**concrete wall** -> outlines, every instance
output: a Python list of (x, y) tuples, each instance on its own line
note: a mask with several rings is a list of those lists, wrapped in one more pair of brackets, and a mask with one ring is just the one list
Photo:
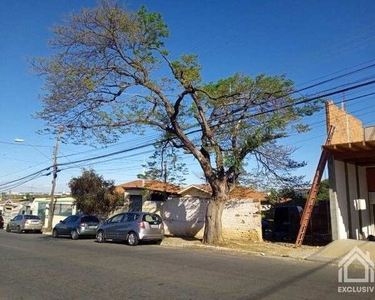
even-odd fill
[(223, 212), (223, 232), (225, 237), (227, 238), (253, 240), (258, 241), (262, 240), (261, 219), (261, 206), (260, 201), (251, 199), (239, 199), (233, 200), (227, 203)]
[[(144, 201), (143, 211), (154, 212), (159, 212), (164, 220), (166, 234), (181, 236), (195, 237), (199, 238), (203, 237), (205, 217), (208, 202), (207, 198), (202, 198), (191, 196), (177, 198), (173, 198), (165, 202), (157, 203), (159, 201)], [(222, 221), (224, 238), (255, 240), (261, 240), (261, 209), (259, 200), (245, 199), (236, 199), (227, 203), (223, 212)]]
[[(365, 199), (366, 203), (369, 203), (366, 176), (366, 167), (358, 167), (358, 181), (356, 172), (357, 173), (355, 165), (339, 161), (332, 160), (329, 164), (330, 180), (330, 204), (331, 214), (332, 236), (334, 240), (345, 239), (361, 239), (365, 238), (369, 235), (374, 233), (374, 225), (371, 220), (369, 212), (369, 205), (366, 206), (366, 210), (356, 210), (355, 205), (355, 199)], [(362, 219), (362, 229), (364, 236), (360, 236), (360, 214)]]

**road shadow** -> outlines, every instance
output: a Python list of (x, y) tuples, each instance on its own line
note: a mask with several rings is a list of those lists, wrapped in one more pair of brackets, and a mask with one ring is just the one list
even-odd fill
[[(297, 274), (291, 278), (287, 278), (279, 282), (276, 282), (264, 288), (260, 291), (248, 297), (243, 297), (239, 299), (243, 300), (254, 300), (265, 299), (275, 295), (280, 291), (294, 285), (298, 285), (298, 283), (306, 280), (306, 278), (319, 271), (334, 263), (335, 261), (331, 260), (323, 264), (320, 264), (316, 267), (312, 269), (307, 270), (301, 274)], [(280, 295), (280, 300), (282, 297)]]

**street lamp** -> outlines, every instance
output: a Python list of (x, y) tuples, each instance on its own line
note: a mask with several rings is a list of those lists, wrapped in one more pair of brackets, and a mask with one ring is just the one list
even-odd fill
[(16, 138), (15, 137), (14, 142), (19, 143), (23, 143), (31, 147), (45, 157), (49, 160), (52, 160), (51, 157), (48, 156), (42, 152), (34, 146), (29, 143), (23, 139), (21, 138)]

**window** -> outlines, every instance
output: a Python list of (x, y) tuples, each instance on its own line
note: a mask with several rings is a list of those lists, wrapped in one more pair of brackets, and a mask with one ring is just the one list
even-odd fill
[(99, 223), (99, 220), (94, 216), (84, 216), (81, 220), (81, 222), (88, 223)]
[(155, 215), (146, 214), (145, 216), (144, 214), (143, 220), (149, 223), (161, 223), (161, 220), (159, 216), (154, 214)]
[(56, 204), (55, 209), (54, 215), (66, 216), (70, 216), (72, 213), (72, 206), (69, 204)]
[(155, 192), (151, 194), (150, 200), (153, 201), (164, 201), (166, 197), (166, 194), (162, 193), (157, 193)]
[(25, 215), (24, 218), (27, 219), (34, 219), (38, 220), (41, 219), (37, 216), (33, 215)]
[(139, 218), (139, 214), (134, 213), (130, 213), (132, 214), (128, 214), (130, 215), (129, 218), (130, 221), (134, 221), (138, 219)]
[(77, 221), (79, 218), (79, 216), (73, 215), (68, 217), (64, 220), (65, 223), (69, 223)]
[(111, 218), (109, 223), (117, 223), (121, 222), (124, 216), (123, 214), (118, 214), (120, 215), (117, 215)]

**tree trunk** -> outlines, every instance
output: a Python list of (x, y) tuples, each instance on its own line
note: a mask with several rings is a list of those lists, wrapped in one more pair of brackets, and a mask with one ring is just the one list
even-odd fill
[(205, 224), (203, 242), (208, 244), (215, 245), (221, 245), (224, 241), (222, 231), (222, 215), (224, 207), (226, 202), (229, 198), (229, 191), (226, 187), (226, 183), (221, 183), (215, 187), (213, 187), (212, 199), (209, 201), (206, 213), (205, 220)]

